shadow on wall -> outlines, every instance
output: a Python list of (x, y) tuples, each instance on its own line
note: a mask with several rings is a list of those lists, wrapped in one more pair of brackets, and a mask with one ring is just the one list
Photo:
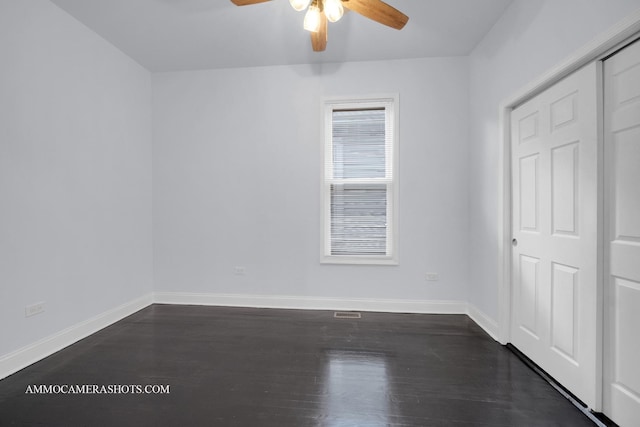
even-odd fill
[[(322, 52), (314, 52), (312, 48), (310, 34), (305, 30), (291, 34), (283, 34), (282, 44), (286, 46), (287, 53), (292, 52), (295, 47), (291, 40), (292, 37), (301, 37), (305, 38), (306, 62), (303, 66), (292, 68), (302, 77), (332, 75), (338, 73), (346, 59), (347, 52), (350, 48), (350, 44), (352, 28), (351, 20), (346, 17), (334, 24), (328, 23), (328, 40), (326, 50)], [(300, 28), (302, 28), (303, 16), (304, 15), (300, 14)]]
[(302, 64), (298, 66), (292, 66), (291, 70), (301, 77), (305, 78), (316, 77), (328, 76), (338, 74), (344, 63), (320, 63), (316, 63)]

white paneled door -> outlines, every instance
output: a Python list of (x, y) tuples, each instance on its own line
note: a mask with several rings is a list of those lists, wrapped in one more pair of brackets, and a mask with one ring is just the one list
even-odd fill
[(584, 67), (514, 110), (511, 116), (512, 185), (512, 282), (511, 343), (591, 408), (597, 408), (600, 388), (597, 366), (598, 342), (597, 306), (598, 224), (598, 156), (597, 73), (595, 63)]
[(622, 427), (640, 425), (640, 42), (636, 42), (605, 61), (605, 177), (605, 240), (606, 244), (605, 263), (605, 355), (604, 412)]

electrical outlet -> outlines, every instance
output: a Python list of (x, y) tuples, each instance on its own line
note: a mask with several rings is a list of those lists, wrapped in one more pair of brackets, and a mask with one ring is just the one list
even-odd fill
[(234, 274), (240, 276), (241, 276), (245, 275), (246, 271), (245, 267), (243, 266), (235, 266), (234, 269)]
[(437, 273), (426, 273), (426, 280), (429, 281), (438, 281), (439, 279), (439, 274)]
[(38, 302), (40, 303), (33, 304), (25, 307), (25, 317), (30, 317), (43, 312), (45, 311), (45, 303), (43, 302)]

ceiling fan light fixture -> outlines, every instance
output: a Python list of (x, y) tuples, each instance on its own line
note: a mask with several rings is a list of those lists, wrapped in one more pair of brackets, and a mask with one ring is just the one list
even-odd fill
[(320, 21), (321, 19), (320, 14), (320, 10), (315, 2), (308, 7), (308, 9), (305, 15), (303, 26), (305, 30), (315, 33), (319, 31), (320, 27)]
[[(409, 17), (382, 0), (289, 0), (290, 5), (297, 11), (302, 11), (307, 8), (303, 26), (305, 30), (311, 32), (311, 42), (313, 51), (320, 52), (326, 50), (327, 41), (328, 23), (338, 21), (346, 11), (352, 11), (383, 25), (399, 30), (407, 24)], [(238, 6), (254, 5), (271, 1), (272, 0), (231, 0), (232, 3)]]
[(289, 0), (292, 7), (297, 11), (301, 11), (307, 8), (312, 0)]
[(344, 13), (344, 9), (341, 0), (324, 0), (324, 12), (328, 20), (333, 23), (341, 19)]

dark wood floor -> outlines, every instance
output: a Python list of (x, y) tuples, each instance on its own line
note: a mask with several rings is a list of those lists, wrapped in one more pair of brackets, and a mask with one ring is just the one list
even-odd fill
[[(474, 322), (464, 315), (421, 315), (364, 313), (361, 320), (333, 319), (333, 312), (153, 305), (1, 381), (0, 386), (0, 426), (9, 426), (361, 426), (593, 426), (587, 418), (507, 350), (488, 337)], [(29, 385), (170, 385), (170, 394), (26, 394)]]

